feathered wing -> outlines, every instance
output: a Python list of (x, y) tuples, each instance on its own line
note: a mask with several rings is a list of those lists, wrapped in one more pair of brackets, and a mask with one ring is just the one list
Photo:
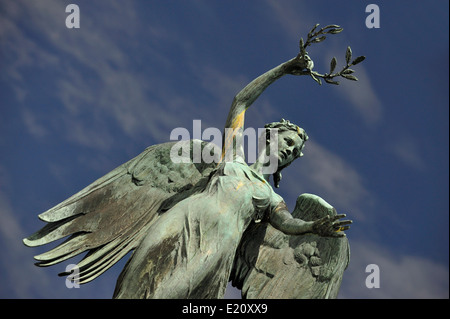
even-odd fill
[[(250, 299), (267, 299), (271, 298), (284, 299), (311, 299), (336, 298), (341, 284), (343, 273), (349, 262), (350, 251), (347, 237), (333, 238), (327, 238), (312, 234), (293, 236), (287, 235), (277, 230), (267, 223), (251, 224), (245, 233), (238, 249), (230, 278), (234, 286), (242, 290), (242, 297)], [(292, 217), (310, 221), (329, 215), (336, 215), (335, 209), (318, 196), (309, 194), (299, 195)]]
[[(197, 183), (208, 176), (215, 166), (214, 161), (210, 164), (191, 162), (193, 145), (202, 151), (207, 143), (196, 140), (191, 141), (163, 143), (149, 147), (138, 156), (123, 164), (58, 205), (39, 215), (39, 218), (49, 224), (24, 240), (25, 245), (33, 247), (43, 245), (67, 237), (65, 241), (49, 251), (35, 257), (38, 266), (50, 266), (61, 262), (87, 251), (85, 257), (78, 263), (79, 271), (79, 283), (86, 283), (96, 278), (112, 266), (130, 251), (136, 248), (152, 223), (157, 219), (159, 214), (198, 189)], [(170, 153), (175, 145), (179, 155), (183, 155), (186, 161), (181, 163), (175, 163), (171, 159)]]

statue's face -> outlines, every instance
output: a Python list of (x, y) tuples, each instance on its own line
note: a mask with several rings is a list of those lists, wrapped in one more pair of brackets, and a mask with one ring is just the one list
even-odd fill
[(296, 159), (302, 155), (302, 151), (304, 147), (306, 134), (303, 129), (300, 129), (300, 135), (296, 132), (292, 130), (286, 130), (278, 132), (278, 164), (281, 169), (291, 163)]

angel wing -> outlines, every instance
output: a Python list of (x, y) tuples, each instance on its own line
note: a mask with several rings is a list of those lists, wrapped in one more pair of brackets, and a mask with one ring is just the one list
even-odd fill
[[(250, 299), (256, 298), (263, 299), (273, 298), (282, 299), (311, 299), (316, 298), (325, 299), (337, 297), (343, 274), (349, 262), (350, 251), (347, 237), (333, 238), (327, 238), (312, 234), (297, 236), (287, 235), (277, 230), (267, 223), (258, 223), (249, 227), (245, 233), (237, 251), (232, 272), (230, 278), (234, 287), (242, 290), (242, 297)], [(336, 210), (321, 198), (311, 194), (302, 194), (296, 201), (293, 217), (310, 221), (329, 215), (336, 216)]]
[(37, 266), (51, 266), (88, 251), (84, 258), (78, 263), (79, 271), (79, 284), (87, 283), (103, 273), (138, 245), (150, 226), (162, 213), (175, 203), (198, 190), (197, 184), (208, 176), (215, 166), (214, 161), (210, 164), (203, 162), (197, 164), (192, 162), (192, 152), (185, 153), (189, 158), (183, 163), (174, 163), (169, 156), (172, 148), (177, 143), (180, 150), (193, 150), (194, 144), (202, 150), (208, 144), (199, 140), (189, 141), (164, 143), (148, 147), (138, 156), (123, 164), (56, 206), (39, 215), (40, 219), (49, 223), (41, 229), (24, 240), (24, 244), (31, 247), (43, 245), (67, 237), (65, 241), (49, 251), (35, 257)]

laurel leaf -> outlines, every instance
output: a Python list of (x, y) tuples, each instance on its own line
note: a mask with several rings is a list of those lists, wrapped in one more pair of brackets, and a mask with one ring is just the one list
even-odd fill
[(352, 57), (352, 51), (350, 47), (350, 46), (347, 47), (346, 56), (346, 62), (348, 66)]
[(342, 74), (351, 74), (355, 72), (353, 69), (347, 69), (343, 71), (342, 70)]
[(320, 24), (316, 24), (310, 31), (308, 34), (308, 37), (312, 37), (313, 33), (319, 25)]
[(321, 37), (313, 39), (312, 42), (313, 43), (317, 43), (321, 42), (326, 39), (326, 36), (321, 36)]
[(339, 82), (338, 81), (334, 81), (330, 79), (324, 78), (325, 82), (330, 84), (339, 85)]
[(330, 74), (332, 74), (336, 67), (337, 63), (337, 59), (334, 57), (333, 57), (330, 63)]
[(338, 25), (332, 24), (334, 25), (328, 25), (322, 29), (326, 30), (324, 29), (335, 28), (340, 28), (340, 26)]
[(352, 75), (346, 74), (342, 74), (342, 77), (346, 78), (346, 79), (354, 81), (358, 81), (358, 78)]
[(354, 60), (353, 61), (351, 64), (351, 65), (355, 65), (359, 63), (360, 63), (365, 60), (365, 56), (360, 56), (358, 57)]
[(343, 28), (335, 28), (337, 29), (332, 29), (327, 32), (327, 33), (336, 34), (337, 34), (343, 31)]

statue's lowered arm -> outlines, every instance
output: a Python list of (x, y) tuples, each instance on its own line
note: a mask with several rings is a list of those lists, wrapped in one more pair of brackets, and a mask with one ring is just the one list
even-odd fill
[(342, 237), (346, 235), (342, 232), (347, 230), (352, 222), (351, 220), (339, 220), (347, 215), (343, 214), (338, 214), (334, 216), (329, 216), (329, 215), (313, 221), (305, 221), (298, 218), (294, 218), (290, 212), (289, 212), (285, 203), (281, 202), (277, 207), (270, 212), (269, 219), (269, 223), (275, 228), (288, 235), (299, 235), (309, 233), (313, 233), (325, 237)]

